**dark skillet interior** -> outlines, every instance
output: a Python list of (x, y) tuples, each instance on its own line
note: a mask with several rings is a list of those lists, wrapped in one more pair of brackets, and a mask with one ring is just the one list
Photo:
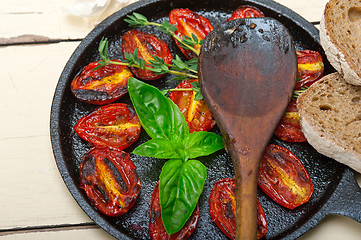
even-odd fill
[[(132, 5), (116, 13), (96, 27), (83, 41), (74, 53), (67, 64), (60, 78), (54, 97), (51, 116), (51, 135), (54, 152), (58, 166), (66, 184), (76, 200), (86, 213), (99, 225), (114, 236), (120, 239), (149, 239), (148, 233), (149, 209), (151, 194), (159, 176), (164, 160), (136, 156), (131, 152), (135, 147), (149, 139), (143, 130), (140, 139), (132, 146), (124, 151), (130, 153), (142, 182), (142, 189), (139, 197), (134, 207), (125, 216), (114, 218), (106, 217), (99, 213), (91, 204), (84, 193), (79, 187), (79, 180), (78, 167), (83, 155), (91, 146), (74, 132), (72, 128), (81, 117), (98, 107), (81, 102), (74, 98), (70, 91), (70, 84), (75, 75), (87, 64), (98, 59), (97, 47), (100, 40), (103, 36), (109, 38), (110, 44), (109, 50), (111, 58), (123, 59), (121, 52), (121, 37), (129, 28), (123, 20), (125, 16), (133, 11), (143, 14), (153, 21), (160, 22), (168, 18), (169, 12), (175, 8), (188, 8), (209, 19), (215, 27), (224, 22), (239, 5), (247, 4), (260, 8), (267, 17), (275, 18), (284, 24), (293, 36), (296, 49), (309, 49), (319, 51), (324, 57), (326, 74), (334, 71), (327, 62), (319, 43), (317, 30), (309, 23), (291, 11), (271, 1), (259, 0), (238, 1), (234, 0), (226, 1), (211, 0), (205, 1), (179, 0), (173, 1), (142, 1)], [(268, 223), (268, 232), (265, 239), (277, 239), (299, 236), (311, 228), (314, 224), (304, 227), (312, 216), (317, 212), (333, 193), (345, 171), (345, 167), (319, 154), (306, 143), (287, 143), (273, 138), (272, 142), (288, 148), (300, 159), (309, 173), (314, 185), (314, 192), (309, 202), (294, 210), (288, 210), (276, 204), (262, 192), (258, 190), (258, 198), (265, 211)], [(208, 198), (214, 184), (217, 180), (227, 177), (233, 177), (233, 170), (230, 156), (224, 151), (220, 151), (215, 154), (199, 159), (207, 166), (208, 176), (199, 203), (201, 215), (197, 228), (191, 239), (228, 239), (210, 219), (208, 205)], [(151, 27), (142, 30), (154, 34), (167, 42), (172, 53), (183, 56), (170, 37)], [(177, 82), (165, 83), (169, 77), (164, 77), (159, 80), (147, 82), (161, 88), (169, 88), (176, 86)], [(130, 103), (129, 97), (126, 93), (118, 102)], [(216, 126), (213, 131), (219, 133)]]

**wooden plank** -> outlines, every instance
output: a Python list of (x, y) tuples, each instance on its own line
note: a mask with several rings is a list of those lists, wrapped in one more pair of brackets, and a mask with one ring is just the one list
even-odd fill
[(19, 231), (9, 232), (0, 233), (1, 240), (29, 240), (50, 239), (54, 240), (75, 239), (86, 239), (90, 240), (93, 239), (112, 240), (116, 239), (103, 230), (96, 226), (91, 227), (68, 227), (64, 228), (44, 229)]
[(51, 149), (49, 131), (49, 124), (51, 103), (56, 84), (64, 65), (79, 42), (46, 45), (28, 46), (16, 46), (0, 48), (0, 66), (1, 81), (0, 94), (0, 150), (1, 154), (0, 169), (0, 229), (10, 229), (19, 227), (38, 226), (61, 224), (77, 224), (91, 221), (77, 205), (64, 184), (57, 169)]
[[(27, 240), (50, 239), (54, 240), (73, 239), (112, 240), (116, 239), (98, 227), (94, 226), (92, 227), (72, 227), (48, 229), (18, 231), (6, 232), (0, 233), (0, 238), (3, 240)], [(361, 234), (360, 224), (348, 218), (340, 216), (328, 216), (318, 226), (299, 238), (299, 240), (317, 240), (321, 239), (334, 240), (357, 240)]]
[[(89, 18), (71, 16), (62, 10), (69, 6), (72, 0), (65, 0), (61, 1), (53, 0), (34, 0), (30, 1), (26, 0), (8, 1), (2, 0), (0, 11), (0, 16), (2, 20), (0, 24), (0, 44), (18, 43), (24, 41), (29, 42), (40, 41), (45, 42), (53, 40), (66, 39), (79, 39), (83, 38), (102, 20), (122, 7), (137, 0), (124, 0), (122, 5), (117, 0), (113, 0), (105, 12), (97, 16)], [(302, 16), (309, 21), (314, 22), (320, 21), (324, 6), (327, 0), (302, 0), (304, 1), (276, 0), (280, 3), (290, 8)]]
[(72, 0), (66, 0), (59, 1), (55, 0), (34, 0), (30, 1), (26, 0), (18, 0), (14, 1), (0, 0), (1, 5), (0, 12), (0, 16), (2, 20), (0, 24), (0, 44), (6, 44), (10, 42), (18, 42), (24, 38), (24, 35), (30, 37), (30, 43), (35, 39), (42, 39), (42, 41), (49, 39), (78, 39), (83, 38), (99, 23), (114, 12), (131, 3), (137, 0), (126, 0), (120, 1), (112, 0), (108, 7), (104, 12), (92, 17), (78, 17), (70, 15), (63, 10), (72, 6)]
[(319, 225), (318, 225), (313, 229), (298, 239), (301, 240), (318, 240), (322, 239), (333, 240), (355, 240), (360, 239), (361, 234), (361, 230), (360, 223), (346, 217), (335, 215), (337, 216), (329, 216), (322, 220)]
[(91, 221), (79, 207), (64, 184), (60, 176), (53, 157), (48, 135), (43, 136), (29, 136), (1, 139), (0, 142), (0, 152), (2, 153), (0, 165), (0, 174), (1, 178), (0, 185), (0, 230), (7, 229), (22, 228), (38, 226), (50, 226), (60, 224), (77, 224)]
[[(79, 42), (72, 42), (70, 43), (65, 43), (46, 45), (22, 46), (4, 47), (0, 49), (0, 65), (1, 80), (0, 97), (0, 109), (7, 112), (0, 119), (3, 124), (0, 124), (0, 139), (35, 136), (47, 136), (49, 133), (48, 128), (50, 116), (51, 101), (54, 93), (55, 88), (63, 68), (74, 50), (78, 46)], [(17, 127), (10, 130), (9, 124)]]
[(273, 0), (289, 8), (297, 13), (310, 22), (319, 22), (322, 16), (324, 9), (325, 6), (328, 1), (329, 0), (297, 0), (299, 1), (291, 0)]

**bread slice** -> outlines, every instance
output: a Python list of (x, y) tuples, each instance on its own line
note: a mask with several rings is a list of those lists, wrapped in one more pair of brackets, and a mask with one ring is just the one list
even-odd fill
[(347, 165), (357, 171), (361, 173), (361, 86), (355, 86), (347, 83), (339, 73), (333, 73), (325, 76), (300, 95), (297, 101), (297, 106), (301, 124), (302, 130), (309, 143), (319, 152), (324, 155), (334, 159), (337, 161)]
[(325, 10), (320, 25), (320, 36), (321, 44), (330, 63), (344, 78), (348, 82), (355, 85), (361, 85), (361, 0), (330, 0), (326, 5)]

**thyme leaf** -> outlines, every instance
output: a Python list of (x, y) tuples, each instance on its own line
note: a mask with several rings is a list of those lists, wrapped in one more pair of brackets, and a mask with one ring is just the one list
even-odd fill
[(292, 97), (292, 99), (296, 99), (305, 91), (310, 87), (306, 86), (304, 87), (302, 87), (301, 90), (294, 90)]
[(133, 15), (127, 15), (128, 18), (123, 21), (127, 22), (131, 27), (138, 27), (143, 28), (149, 25), (150, 25), (150, 23), (146, 17), (144, 15), (134, 12)]

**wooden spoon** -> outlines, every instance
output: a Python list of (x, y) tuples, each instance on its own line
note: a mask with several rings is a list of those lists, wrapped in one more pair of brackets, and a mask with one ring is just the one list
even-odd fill
[(270, 18), (248, 18), (227, 22), (209, 34), (204, 41), (199, 58), (199, 73), (201, 90), (211, 112), (215, 118), (224, 138), (227, 149), (232, 159), (235, 172), (236, 190), (236, 239), (255, 240), (257, 227), (256, 220), (257, 179), (259, 164), (265, 148), (286, 108), (291, 97), (296, 80), (297, 68), (297, 60), (292, 38), (286, 28), (279, 22)]

